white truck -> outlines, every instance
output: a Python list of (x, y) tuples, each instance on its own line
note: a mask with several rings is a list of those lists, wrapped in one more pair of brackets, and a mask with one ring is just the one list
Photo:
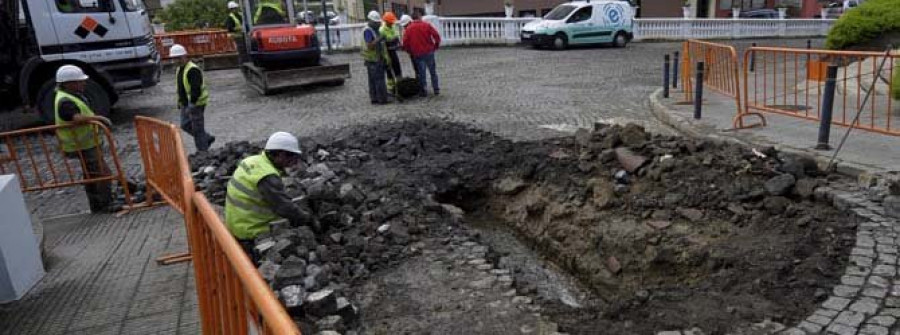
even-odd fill
[(148, 15), (141, 0), (0, 0), (0, 102), (0, 111), (24, 106), (26, 110), (39, 112), (44, 120), (52, 122), (54, 113), (52, 93), (55, 85), (55, 72), (60, 66), (68, 64), (79, 65), (90, 77), (85, 94), (98, 114), (108, 115), (111, 107), (118, 99), (118, 92), (155, 86), (159, 79), (161, 68)]

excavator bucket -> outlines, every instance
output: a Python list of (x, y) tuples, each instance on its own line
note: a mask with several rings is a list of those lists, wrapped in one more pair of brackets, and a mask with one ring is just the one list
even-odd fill
[(271, 70), (260, 67), (250, 63), (244, 63), (241, 68), (247, 82), (251, 87), (263, 95), (267, 95), (315, 84), (332, 85), (342, 85), (346, 79), (351, 77), (349, 64), (329, 64), (323, 59), (319, 65), (307, 67), (284, 69)]

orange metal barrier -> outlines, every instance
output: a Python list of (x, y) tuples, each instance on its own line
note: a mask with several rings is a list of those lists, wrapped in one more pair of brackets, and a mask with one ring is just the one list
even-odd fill
[(201, 316), (203, 334), (301, 334), (299, 330), (239, 244), (227, 229), (202, 193), (196, 192), (193, 197), (185, 217), (188, 222), (190, 242), (193, 254), (196, 285)]
[[(889, 135), (900, 135), (900, 128), (893, 124), (895, 117), (900, 116), (899, 104), (891, 99), (890, 92), (894, 85), (900, 85), (891, 81), (898, 64), (897, 54), (888, 57), (881, 73), (877, 73), (879, 66), (885, 58), (885, 53), (874, 52), (840, 51), (762, 47), (752, 47), (744, 53), (744, 87), (745, 107), (737, 117), (759, 113), (754, 111), (768, 112), (819, 121), (825, 84), (825, 70), (829, 64), (839, 65), (833, 112), (832, 124), (852, 127)], [(875, 79), (878, 83), (866, 106), (862, 106), (866, 93)], [(853, 120), (860, 108), (863, 108), (858, 121), (853, 125)], [(749, 65), (751, 61), (755, 64), (752, 72)]]
[[(56, 134), (56, 130), (82, 126), (84, 125), (53, 125), (0, 133), (0, 140), (5, 151), (0, 151), (0, 174), (16, 173), (23, 191), (27, 192), (102, 182), (118, 181), (124, 190), (127, 208), (132, 208), (130, 191), (118, 157), (114, 141), (110, 130), (100, 122), (91, 121), (87, 123), (94, 127), (93, 140), (101, 144), (91, 149), (68, 154), (63, 151), (61, 142)], [(106, 157), (112, 157), (114, 171), (109, 170)], [(88, 172), (90, 165), (96, 165), (99, 172), (94, 174)], [(93, 160), (99, 162), (95, 164), (87, 163)]]
[[(187, 203), (194, 190), (190, 174), (190, 169), (183, 151), (182, 141), (180, 131), (175, 125), (155, 119), (141, 116), (136, 116), (134, 121), (138, 143), (147, 182), (147, 193), (148, 205), (154, 194), (160, 194), (164, 201), (184, 215)], [(190, 260), (192, 255), (188, 252), (183, 252), (162, 256), (156, 259), (158, 263), (166, 265)]]
[[(739, 63), (736, 49), (732, 46), (696, 40), (688, 40), (683, 43), (682, 73), (681, 79), (685, 97), (685, 101), (692, 101), (696, 71), (696, 62), (704, 61), (704, 86), (718, 93), (734, 98), (736, 106), (737, 115), (741, 115), (742, 103)], [(743, 119), (736, 116), (733, 123), (735, 127), (743, 127)]]
[(167, 257), (169, 261), (192, 260), (203, 334), (300, 334), (299, 330), (268, 285), (260, 275), (237, 241), (230, 233), (205, 197), (199, 192), (195, 193), (187, 158), (182, 145), (180, 130), (173, 124), (150, 118), (137, 116), (135, 122), (142, 158), (145, 166), (148, 188), (160, 193), (168, 203), (184, 214), (189, 244), (190, 253)]
[(180, 44), (186, 48), (189, 56), (194, 57), (237, 52), (236, 46), (233, 40), (225, 30), (217, 29), (210, 29), (206, 30), (198, 30), (175, 32), (160, 34), (155, 36), (155, 43), (162, 59), (169, 59), (169, 48), (175, 44)]
[(135, 122), (136, 133), (147, 182), (147, 200), (152, 199), (153, 192), (160, 194), (166, 202), (184, 215), (187, 201), (193, 192), (193, 183), (190, 179), (190, 170), (185, 154), (184, 156), (180, 130), (173, 124), (155, 119), (136, 115)]

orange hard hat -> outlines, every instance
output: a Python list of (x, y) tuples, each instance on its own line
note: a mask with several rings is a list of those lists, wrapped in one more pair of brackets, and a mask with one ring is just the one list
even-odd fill
[(386, 12), (383, 16), (382, 20), (386, 22), (391, 24), (395, 23), (397, 19), (394, 13), (390, 12)]

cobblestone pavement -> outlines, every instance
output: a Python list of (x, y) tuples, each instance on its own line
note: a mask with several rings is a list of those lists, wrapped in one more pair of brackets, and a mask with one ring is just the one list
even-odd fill
[[(262, 140), (275, 130), (288, 130), (301, 134), (332, 131), (348, 125), (407, 118), (427, 117), (467, 123), (521, 141), (562, 134), (558, 131), (588, 126), (597, 121), (637, 122), (654, 131), (667, 132), (650, 114), (646, 97), (659, 85), (662, 54), (680, 49), (677, 43), (635, 43), (624, 49), (588, 48), (559, 52), (514, 48), (454, 48), (439, 51), (438, 59), (442, 96), (377, 107), (369, 104), (363, 66), (355, 54), (331, 55), (331, 59), (351, 62), (353, 78), (343, 87), (324, 87), (262, 98), (246, 86), (238, 70), (210, 71), (207, 76), (212, 98), (206, 113), (208, 130), (218, 138), (217, 145), (236, 140)], [(77, 220), (56, 238), (47, 238), (50, 261), (46, 277), (21, 301), (0, 307), (0, 329), (10, 334), (82, 334), (197, 333), (196, 301), (189, 264), (158, 267), (153, 259), (164, 252), (185, 250), (183, 222), (178, 214), (168, 209), (154, 209), (117, 218), (107, 215), (85, 215), (47, 220), (48, 230), (60, 220)], [(177, 122), (179, 116), (174, 107), (173, 74), (167, 73), (158, 87), (123, 95), (113, 116), (118, 147), (127, 175), (141, 181), (140, 161), (131, 120), (134, 115), (144, 115)], [(87, 202), (80, 187), (26, 194), (29, 209), (42, 218), (86, 212)], [(756, 41), (761, 45), (805, 46), (805, 40)], [(185, 138), (186, 146), (192, 151), (191, 139)], [(411, 70), (408, 63), (403, 63), (408, 76)]]
[[(570, 129), (589, 126), (598, 121), (637, 122), (656, 132), (668, 132), (649, 113), (647, 96), (660, 85), (663, 54), (680, 50), (680, 43), (635, 43), (623, 49), (601, 47), (576, 49), (559, 52), (518, 47), (466, 48), (451, 48), (438, 51), (438, 69), (442, 90), (440, 96), (375, 107), (369, 103), (365, 70), (357, 54), (340, 54), (329, 56), (334, 62), (350, 62), (353, 76), (343, 87), (322, 87), (265, 97), (248, 88), (238, 70), (207, 71), (211, 99), (205, 115), (208, 131), (218, 138), (216, 146), (234, 140), (263, 139), (275, 130), (297, 131), (301, 134), (330, 131), (347, 125), (406, 118), (427, 117), (467, 123), (514, 139), (527, 140), (561, 134), (551, 129)], [(177, 122), (179, 115), (174, 107), (174, 89), (172, 73), (166, 73), (160, 85), (144, 92), (123, 97), (117, 120), (128, 120), (132, 114), (146, 115)], [(734, 43), (742, 48), (753, 42), (763, 45), (805, 46), (806, 40), (747, 40)], [(406, 57), (402, 59), (406, 77), (414, 75)]]
[(112, 215), (74, 215), (45, 221), (45, 237), (44, 254), (46, 275), (24, 298), (16, 302), (0, 306), (0, 333), (5, 334), (199, 334), (194, 283), (190, 262), (162, 267), (156, 264), (155, 259), (162, 254), (187, 250), (181, 214), (167, 208), (159, 208), (130, 214), (117, 218)]

